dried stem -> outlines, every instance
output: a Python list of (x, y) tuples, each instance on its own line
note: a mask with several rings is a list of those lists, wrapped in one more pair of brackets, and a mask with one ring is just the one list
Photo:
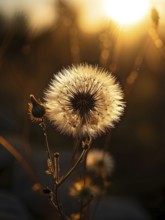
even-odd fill
[(62, 177), (61, 178), (57, 183), (58, 186), (60, 186), (70, 175), (76, 168), (82, 160), (82, 159), (85, 155), (87, 153), (88, 149), (83, 149), (83, 150), (80, 156), (76, 162), (74, 164), (64, 176)]
[(81, 200), (80, 205), (80, 220), (84, 219), (83, 218), (82, 213), (83, 215), (83, 202)]
[(69, 218), (64, 214), (63, 210), (62, 210), (58, 200), (58, 188), (72, 173), (76, 168), (86, 157), (86, 155), (90, 147), (91, 141), (91, 139), (87, 139), (84, 141), (82, 141), (82, 152), (79, 157), (73, 165), (66, 173), (65, 175), (60, 178), (59, 173), (59, 153), (55, 153), (54, 156), (54, 160), (52, 160), (51, 153), (48, 141), (46, 129), (46, 126), (44, 122), (44, 119), (42, 118), (41, 126), (43, 130), (45, 139), (46, 146), (48, 157), (49, 163), (50, 163), (48, 168), (50, 168), (50, 174), (52, 175), (54, 184), (54, 193), (52, 192), (51, 198), (51, 202), (58, 212), (58, 213), (62, 219), (63, 220), (68, 220)]
[(51, 158), (51, 154), (49, 145), (48, 140), (46, 129), (46, 126), (43, 118), (42, 117), (41, 127), (42, 127), (45, 139), (46, 145), (48, 156), (48, 158), (52, 159)]
[(80, 141), (81, 141), (79, 137), (77, 137), (75, 141), (73, 146), (74, 148), (73, 154), (72, 155), (71, 164), (72, 166), (75, 161), (76, 156), (78, 152), (78, 147), (80, 143)]
[(55, 179), (58, 183), (59, 177), (59, 153), (58, 152), (54, 154), (54, 171)]
[(95, 217), (96, 214), (97, 216), (97, 210), (100, 204), (102, 197), (103, 196), (99, 196), (99, 197), (96, 202), (92, 212), (93, 214), (92, 213), (92, 218), (90, 219), (94, 219)]
[(64, 214), (63, 210), (62, 210), (58, 200), (58, 188), (56, 183), (55, 182), (54, 195), (54, 196), (51, 200), (51, 201), (53, 205), (56, 209), (58, 212), (58, 213), (62, 219), (63, 220), (69, 220), (69, 218)]
[(53, 162), (50, 149), (49, 145), (48, 140), (46, 129), (46, 125), (43, 118), (42, 117), (42, 121), (40, 125), (41, 125), (45, 139), (46, 148), (48, 157), (49, 161), (50, 159), (51, 164), (51, 168), (53, 173), (54, 173), (54, 169)]

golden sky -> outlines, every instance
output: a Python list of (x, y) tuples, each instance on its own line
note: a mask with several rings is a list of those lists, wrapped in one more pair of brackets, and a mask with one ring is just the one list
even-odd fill
[[(73, 7), (77, 11), (79, 16), (78, 21), (80, 28), (89, 30), (88, 29), (92, 31), (91, 27), (95, 27), (95, 31), (101, 27), (104, 22), (111, 18), (117, 19), (116, 21), (120, 23), (123, 21), (127, 24), (128, 22), (132, 23), (137, 22), (149, 14), (149, 10), (146, 2), (148, 1), (151, 7), (156, 7), (158, 11), (161, 18), (160, 20), (160, 24), (165, 24), (165, 0), (105, 0), (62, 0), (67, 4)], [(26, 14), (29, 19), (30, 25), (35, 28), (39, 28), (44, 27), (50, 25), (55, 22), (58, 16), (58, 9), (57, 5), (58, 1), (56, 0), (0, 0), (0, 9), (9, 17), (10, 17), (17, 12), (22, 12)], [(134, 1), (134, 4), (131, 3)]]

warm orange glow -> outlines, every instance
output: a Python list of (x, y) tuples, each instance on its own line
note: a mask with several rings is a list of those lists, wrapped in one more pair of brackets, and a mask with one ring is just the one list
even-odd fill
[(109, 17), (120, 24), (129, 25), (137, 22), (142, 19), (146, 15), (149, 10), (150, 7), (149, 0), (108, 0), (103, 0), (103, 7), (106, 14)]

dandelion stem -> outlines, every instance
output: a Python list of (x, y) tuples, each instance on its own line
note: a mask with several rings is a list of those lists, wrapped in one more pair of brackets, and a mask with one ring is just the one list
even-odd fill
[(70, 175), (75, 169), (81, 161), (83, 157), (84, 157), (88, 150), (89, 149), (83, 149), (83, 150), (80, 156), (76, 162), (74, 164), (64, 176), (62, 177), (61, 178), (57, 183), (58, 186), (62, 184)]
[(59, 153), (56, 152), (54, 155), (54, 169), (55, 181), (57, 181), (58, 183), (59, 177)]
[(41, 126), (43, 130), (43, 132), (45, 139), (46, 147), (48, 158), (49, 158), (51, 162), (51, 166), (54, 172), (53, 161), (51, 155), (50, 147), (49, 146), (47, 134), (46, 130), (46, 126), (43, 117), (42, 119)]
[(97, 211), (101, 201), (102, 197), (103, 196), (99, 196), (99, 198), (97, 200), (93, 209), (93, 210), (92, 214), (93, 212), (91, 220), (92, 219), (96, 218), (95, 217), (96, 214), (97, 216)]
[(56, 209), (58, 212), (58, 213), (62, 219), (63, 220), (69, 220), (69, 218), (64, 214), (63, 210), (62, 210), (58, 200), (58, 188), (56, 183), (55, 182), (54, 193), (54, 197), (51, 198), (51, 201), (53, 205)]
[(76, 156), (78, 152), (78, 146), (80, 142), (80, 138), (76, 138), (74, 145), (73, 144), (74, 149), (73, 156), (72, 154), (71, 164), (73, 164), (75, 160)]
[(82, 220), (83, 208), (83, 203), (81, 199), (80, 206), (80, 220)]

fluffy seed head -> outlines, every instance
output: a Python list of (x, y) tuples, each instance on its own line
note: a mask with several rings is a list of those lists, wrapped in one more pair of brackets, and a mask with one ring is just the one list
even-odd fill
[(96, 67), (92, 67), (91, 65), (80, 65), (76, 66), (73, 66), (63, 70), (54, 76), (54, 77), (45, 93), (45, 105), (47, 109), (47, 116), (58, 129), (62, 132), (74, 136), (87, 137), (95, 137), (100, 134), (106, 131), (108, 127), (109, 128), (114, 126), (114, 122), (118, 121), (123, 111), (124, 106), (123, 99), (123, 94), (119, 85), (115, 81), (114, 77), (109, 73), (103, 70)]
[(99, 175), (103, 175), (106, 176), (111, 174), (114, 169), (114, 161), (112, 157), (109, 153), (102, 150), (96, 149), (92, 149), (94, 150), (90, 150), (87, 156), (87, 161), (86, 159), (87, 166), (86, 164), (87, 170), (92, 171)]

